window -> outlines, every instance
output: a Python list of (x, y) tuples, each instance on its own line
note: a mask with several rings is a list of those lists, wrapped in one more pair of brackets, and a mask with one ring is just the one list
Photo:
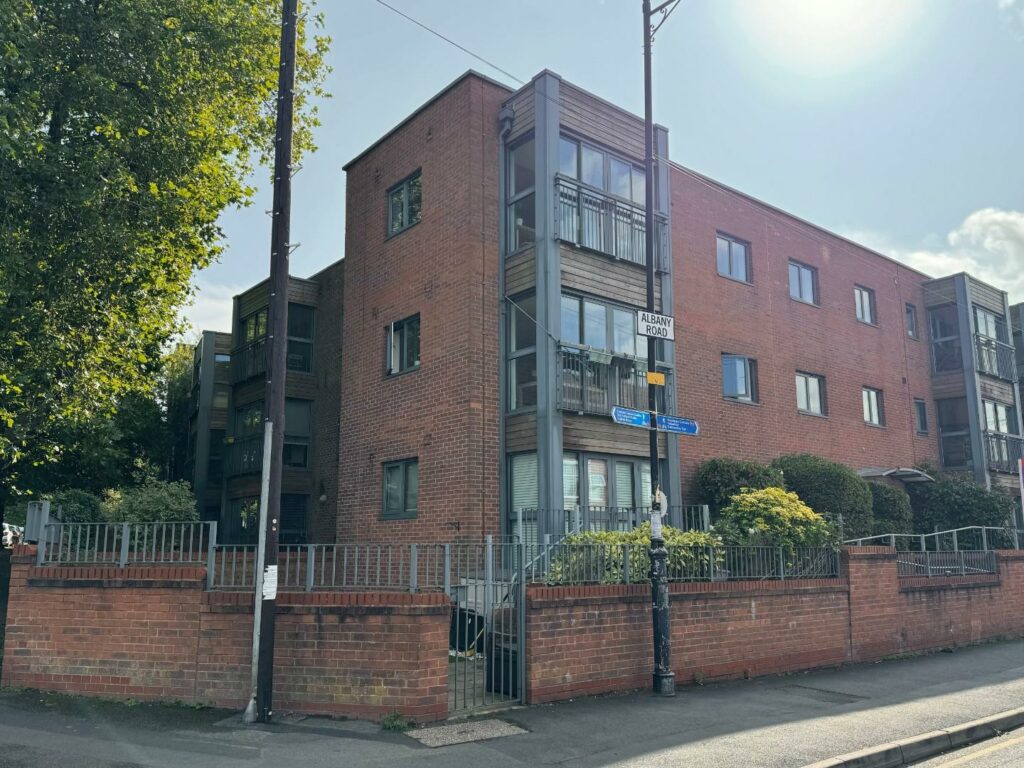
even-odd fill
[(927, 310), (931, 339), (933, 371), (939, 373), (961, 370), (963, 366), (959, 333), (959, 326), (956, 305), (950, 304)]
[(791, 298), (807, 303), (816, 305), (819, 303), (817, 285), (817, 269), (794, 261), (789, 261), (789, 289)]
[(936, 406), (942, 463), (945, 468), (961, 468), (971, 466), (973, 460), (971, 443), (967, 399), (962, 397), (937, 400)]
[(513, 411), (537, 406), (536, 337), (536, 300), (533, 293), (510, 299), (509, 328), (509, 410)]
[(722, 386), (723, 398), (747, 402), (758, 402), (756, 367), (756, 360), (742, 356), (722, 354)]
[(231, 358), (230, 354), (224, 353), (215, 353), (215, 364), (226, 364), (230, 363)]
[(749, 244), (720, 233), (716, 236), (716, 253), (718, 274), (736, 280), (744, 282), (751, 282), (749, 264)]
[(983, 399), (983, 405), (985, 420), (985, 427), (986, 431), (1008, 434), (1017, 434), (1017, 422), (1015, 408), (1011, 405), (1007, 405)]
[(259, 517), (259, 497), (243, 497), (229, 500), (229, 528), (237, 527), (237, 533), (230, 532), (226, 535), (229, 540), (233, 539), (243, 542), (254, 542), (258, 539)]
[(418, 314), (392, 324), (388, 329), (387, 366), (387, 374), (392, 375), (418, 369), (420, 362), (420, 317)]
[[(609, 515), (605, 508), (632, 508), (649, 506), (651, 497), (650, 463), (646, 460), (627, 456), (586, 453), (566, 452), (563, 456), (563, 502), (566, 510), (581, 506), (580, 522), (594, 530), (613, 529), (620, 526), (630, 526), (629, 518), (615, 510)], [(663, 461), (661, 478), (665, 477), (666, 468)], [(581, 470), (586, 474), (581, 477)]]
[(559, 174), (579, 181), (615, 196), (629, 201), (638, 206), (644, 205), (646, 197), (646, 176), (644, 170), (625, 160), (606, 153), (596, 148), (562, 136), (559, 143)]
[(929, 429), (928, 424), (927, 406), (924, 400), (915, 398), (913, 402), (914, 404), (915, 430), (917, 434), (924, 435), (928, 434)]
[(236, 453), (231, 466), (233, 470), (240, 474), (259, 471), (262, 467), (263, 449), (262, 443), (263, 425), (262, 400), (235, 409), (234, 418), (234, 430), (235, 444), (232, 449)]
[(215, 409), (227, 409), (229, 404), (230, 386), (222, 383), (216, 383), (214, 387), (212, 399), (212, 407)]
[(209, 445), (207, 475), (207, 482), (213, 484), (220, 483), (223, 477), (223, 462), (225, 430), (221, 429), (211, 429), (209, 432)]
[(876, 324), (876, 315), (875, 292), (871, 289), (860, 286), (855, 286), (855, 294), (856, 316), (858, 320), (864, 323), (874, 325)]
[(418, 223), (421, 218), (421, 181), (420, 172), (418, 169), (415, 173), (388, 190), (388, 237), (393, 236)]
[(283, 467), (297, 469), (308, 469), (311, 427), (311, 402), (307, 400), (286, 399), (285, 406), (284, 442), (283, 449)]
[(265, 307), (247, 316), (240, 321), (240, 336), (246, 344), (256, 341), (265, 337), (267, 332), (267, 322), (268, 312)]
[(568, 344), (588, 346), (594, 349), (609, 351), (617, 355), (643, 358), (646, 354), (646, 338), (638, 335), (636, 329), (636, 314), (634, 310), (576, 296), (561, 295), (561, 342)]
[(418, 459), (414, 458), (384, 464), (384, 490), (383, 519), (409, 519), (417, 517), (418, 507)]
[(908, 303), (905, 306), (905, 322), (907, 335), (911, 338), (915, 339), (919, 338), (917, 311), (914, 304)]
[(1002, 317), (980, 307), (974, 307), (976, 330), (978, 334), (1003, 343), (1008, 343), (1008, 337), (1006, 324)]
[(243, 437), (262, 434), (262, 421), (263, 417), (262, 412), (262, 400), (239, 407), (235, 409), (235, 428), (234, 433), (236, 437)]
[(876, 426), (885, 426), (885, 420), (883, 396), (883, 391), (865, 386), (862, 390), (863, 412), (863, 416), (865, 423)]
[(509, 240), (508, 247), (510, 254), (535, 242), (536, 223), (534, 190), (535, 186), (535, 146), (532, 138), (510, 149), (508, 155), (508, 185), (509, 215), (508, 228)]
[(291, 494), (283, 493), (280, 497), (280, 527), (279, 540), (281, 544), (297, 544), (306, 542), (307, 514), (309, 496), (304, 494)]
[(825, 415), (827, 411), (825, 395), (825, 381), (824, 377), (808, 373), (797, 372), (795, 376), (796, 387), (797, 407), (800, 412), (817, 415)]
[(312, 369), (312, 347), (314, 320), (314, 307), (304, 305), (289, 303), (288, 309), (287, 332), (287, 370), (310, 373)]

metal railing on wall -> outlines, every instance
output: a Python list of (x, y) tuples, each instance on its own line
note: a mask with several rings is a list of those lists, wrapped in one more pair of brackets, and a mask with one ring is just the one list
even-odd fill
[[(566, 535), (588, 531), (629, 531), (650, 520), (650, 508), (630, 506), (603, 506), (598, 505), (556, 509), (522, 508), (513, 511), (510, 523), (510, 535), (523, 538), (527, 543), (542, 544), (546, 535), (548, 544), (555, 543)], [(669, 507), (665, 523), (684, 530), (706, 531), (710, 529), (710, 510), (708, 505), (675, 505)]]
[(992, 550), (982, 551), (961, 550), (957, 551), (910, 551), (897, 553), (897, 572), (899, 577), (903, 578), (980, 575), (997, 573), (996, 553)]
[[(648, 386), (646, 376), (646, 364), (641, 361), (599, 350), (595, 350), (562, 344), (557, 352), (558, 359), (556, 368), (558, 407), (564, 410), (580, 413), (608, 416), (613, 406), (647, 410)], [(658, 411), (664, 413), (667, 387), (660, 387), (658, 391)], [(671, 372), (663, 371), (670, 376)]]
[(266, 372), (267, 368), (267, 342), (264, 337), (250, 342), (232, 351), (230, 364), (231, 370), (231, 383), (238, 383)]
[(975, 345), (978, 369), (982, 373), (1009, 381), (1017, 381), (1017, 371), (1015, 349), (1013, 345), (1005, 343), (978, 333), (975, 338)]
[(208, 565), (217, 539), (217, 522), (148, 522), (144, 523), (52, 523), (45, 525), (37, 546), (37, 565), (73, 566), (106, 565), (121, 567), (132, 565)]
[(847, 540), (843, 543), (849, 546), (862, 546), (869, 545), (893, 547), (899, 551), (937, 552), (976, 551), (985, 551), (993, 549), (1020, 549), (1024, 539), (1024, 531), (1009, 527), (979, 526), (967, 526), (959, 528), (924, 534), (884, 534)]
[(1020, 459), (1024, 457), (1024, 439), (1018, 436), (994, 432), (986, 431), (983, 438), (985, 444), (987, 464), (990, 470), (1007, 473), (1016, 473)]

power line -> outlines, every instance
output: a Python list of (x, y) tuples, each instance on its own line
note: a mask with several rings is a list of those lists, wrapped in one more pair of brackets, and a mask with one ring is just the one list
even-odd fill
[(523, 80), (471, 50), (456, 42), (446, 36), (440, 32), (421, 22), (382, 0), (376, 0), (377, 3), (418, 26), (495, 70), (510, 78), (520, 85), (525, 85), (526, 81)]

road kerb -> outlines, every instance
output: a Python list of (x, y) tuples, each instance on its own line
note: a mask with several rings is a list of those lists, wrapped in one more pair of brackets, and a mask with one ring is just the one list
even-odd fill
[(956, 726), (926, 733), (905, 739), (878, 745), (804, 766), (804, 768), (894, 768), (923, 760), (954, 748), (982, 741), (1008, 731), (1024, 726), (1024, 706)]

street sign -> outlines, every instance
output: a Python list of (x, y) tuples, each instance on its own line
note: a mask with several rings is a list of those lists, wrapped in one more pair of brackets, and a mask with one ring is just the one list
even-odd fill
[(674, 319), (671, 317), (657, 314), (652, 312), (640, 311), (637, 315), (637, 330), (638, 334), (651, 337), (669, 340), (674, 340)]
[(651, 428), (651, 416), (650, 412), (616, 406), (611, 409), (611, 415), (614, 421), (619, 424), (637, 427), (647, 428)]
[(647, 371), (646, 376), (647, 384), (654, 385), (664, 386), (666, 382), (666, 375), (662, 372)]
[(695, 436), (699, 434), (699, 426), (696, 421), (677, 417), (658, 414), (656, 417), (656, 428), (660, 431), (670, 432), (687, 435)]

